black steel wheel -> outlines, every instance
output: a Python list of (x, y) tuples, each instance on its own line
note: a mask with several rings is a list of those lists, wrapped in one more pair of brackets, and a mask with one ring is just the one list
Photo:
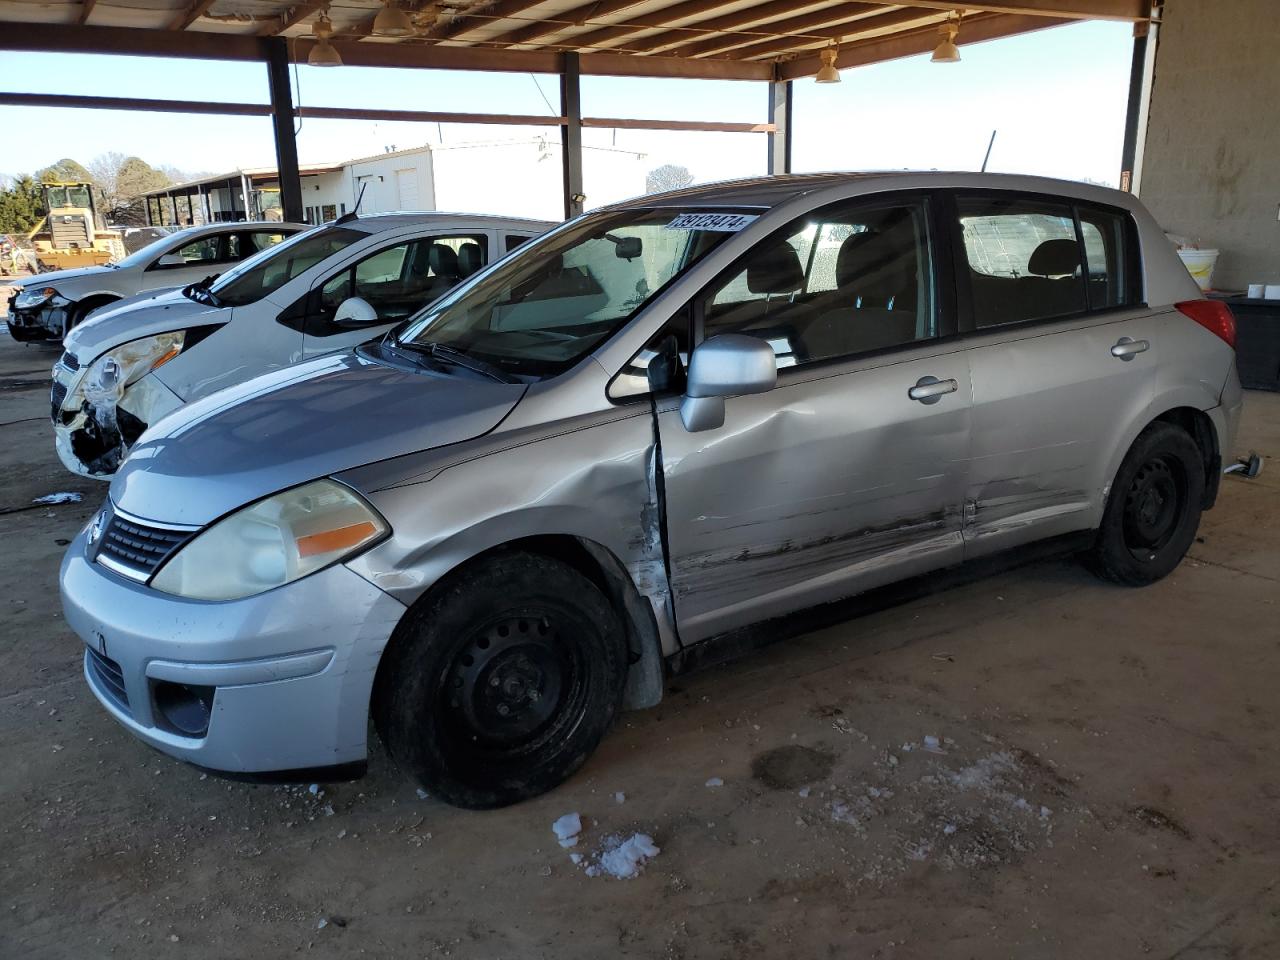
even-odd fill
[(1204, 458), (1197, 444), (1184, 430), (1173, 424), (1160, 422), (1150, 425), (1133, 443), (1115, 478), (1091, 556), (1092, 564), (1101, 577), (1131, 585), (1145, 585), (1165, 576), (1177, 566), (1193, 542), (1200, 518), (1205, 485)]
[(413, 609), (397, 631), (379, 673), (375, 702), (375, 722), (395, 761), (408, 768), (430, 793), (460, 807), (481, 808), (503, 806), (547, 791), (571, 775), (591, 753), (616, 716), (625, 682), (628, 654), (621, 624), (603, 594), (581, 573), (551, 558), (512, 553), (492, 558), (464, 572)]

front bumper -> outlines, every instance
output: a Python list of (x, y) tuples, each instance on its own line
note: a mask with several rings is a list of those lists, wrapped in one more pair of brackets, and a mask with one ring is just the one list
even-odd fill
[(64, 467), (73, 473), (93, 479), (110, 480), (132, 445), (149, 426), (182, 405), (184, 401), (151, 373), (130, 386), (116, 404), (106, 402), (94, 405), (83, 399), (67, 408), (67, 397), (73, 396), (84, 372), (83, 368), (73, 372), (60, 363), (54, 366), (51, 400), (51, 413), (57, 454)]
[[(234, 773), (263, 773), (348, 764), (365, 760), (371, 688), (382, 650), (406, 607), (341, 564), (266, 593), (238, 601), (210, 602), (179, 599), (125, 579), (86, 558), (84, 532), (71, 543), (61, 567), (61, 592), (66, 621), (85, 643), (85, 674), (89, 687), (108, 712), (134, 735), (164, 753), (209, 769)], [(202, 737), (179, 733), (158, 708), (157, 693), (167, 683), (213, 688), (208, 728)]]
[(10, 299), (7, 320), (8, 329), (13, 338), (21, 342), (48, 341), (61, 341), (63, 327), (67, 314), (66, 306), (55, 303), (32, 309), (19, 309), (14, 304), (14, 299)]

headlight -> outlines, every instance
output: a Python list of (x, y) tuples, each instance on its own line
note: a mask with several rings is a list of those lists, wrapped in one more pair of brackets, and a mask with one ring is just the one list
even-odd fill
[(107, 402), (113, 405), (119, 400), (127, 387), (175, 357), (181, 352), (185, 337), (185, 331), (177, 331), (144, 338), (121, 345), (101, 355), (89, 366), (75, 391), (68, 395), (63, 407), (78, 409), (82, 398), (93, 404)]
[(43, 287), (41, 288), (25, 288), (19, 292), (14, 302), (15, 307), (21, 309), (29, 309), (41, 306), (57, 295), (57, 291), (52, 287)]
[(230, 600), (251, 596), (309, 575), (374, 543), (390, 530), (385, 520), (355, 492), (335, 481), (323, 479), (277, 494), (233, 513), (197, 535), (162, 566), (150, 584), (157, 590), (188, 598), (206, 600)]

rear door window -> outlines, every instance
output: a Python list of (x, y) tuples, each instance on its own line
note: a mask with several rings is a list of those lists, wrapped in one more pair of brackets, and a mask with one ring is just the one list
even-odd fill
[(1083, 313), (1087, 308), (1081, 251), (1072, 206), (1021, 198), (959, 198), (958, 211), (967, 268), (960, 277), (967, 273), (975, 326), (979, 328)]
[(1101, 310), (1136, 305), (1142, 298), (1140, 281), (1135, 263), (1136, 251), (1132, 221), (1128, 214), (1117, 210), (1080, 206), (1079, 211), (1082, 238), (1084, 243), (1088, 301), (1091, 310)]

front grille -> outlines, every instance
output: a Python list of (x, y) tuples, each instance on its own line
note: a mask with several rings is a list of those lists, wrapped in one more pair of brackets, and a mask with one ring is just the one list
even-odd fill
[(194, 531), (177, 530), (148, 526), (113, 513), (103, 533), (96, 559), (138, 580), (144, 581), (175, 551), (194, 535)]
[(52, 384), (51, 391), (51, 419), (58, 421), (62, 406), (67, 394), (67, 387), (63, 384), (55, 380)]
[(122, 671), (117, 663), (104, 655), (89, 647), (86, 647), (90, 666), (96, 679), (109, 697), (120, 707), (125, 710), (129, 710), (129, 702)]
[(80, 365), (75, 356), (68, 351), (62, 354), (59, 362), (68, 372), (74, 372), (78, 370)]

